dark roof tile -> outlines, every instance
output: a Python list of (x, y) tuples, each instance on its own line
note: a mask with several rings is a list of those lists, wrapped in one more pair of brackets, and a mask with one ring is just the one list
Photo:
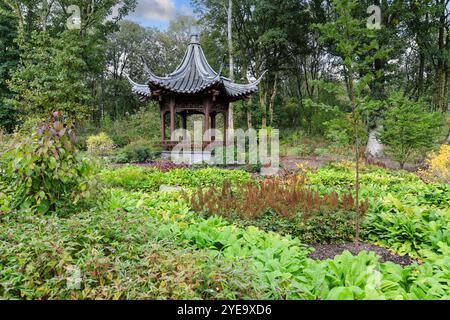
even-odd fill
[(159, 77), (152, 73), (144, 61), (144, 69), (148, 77), (147, 81), (147, 85), (140, 85), (129, 79), (133, 87), (132, 91), (145, 98), (150, 98), (152, 94), (150, 87), (159, 87), (175, 93), (190, 94), (196, 94), (216, 85), (222, 85), (225, 89), (225, 94), (234, 99), (241, 98), (254, 93), (258, 90), (258, 86), (262, 77), (253, 83), (244, 85), (234, 83), (213, 70), (209, 64), (199, 43), (198, 36), (192, 36), (191, 40), (184, 58), (182, 62), (174, 72), (165, 77)]

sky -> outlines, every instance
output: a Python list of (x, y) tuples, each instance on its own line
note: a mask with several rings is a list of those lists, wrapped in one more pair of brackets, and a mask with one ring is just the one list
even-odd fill
[(190, 5), (190, 0), (138, 0), (138, 4), (135, 11), (126, 17), (127, 20), (130, 20), (140, 24), (146, 27), (155, 27), (163, 30), (167, 28), (171, 20), (173, 20), (177, 13), (185, 15), (193, 15), (192, 8)]

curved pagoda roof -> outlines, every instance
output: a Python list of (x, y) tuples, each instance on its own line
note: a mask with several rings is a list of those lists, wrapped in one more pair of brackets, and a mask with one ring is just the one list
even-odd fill
[(221, 70), (218, 74), (209, 64), (200, 45), (198, 36), (193, 34), (186, 53), (182, 62), (174, 72), (164, 77), (157, 76), (152, 72), (144, 61), (144, 66), (147, 77), (147, 85), (138, 84), (129, 79), (132, 86), (132, 91), (138, 95), (143, 100), (147, 100), (159, 96), (162, 92), (180, 94), (199, 94), (210, 89), (214, 89), (218, 90), (230, 100), (234, 101), (243, 99), (256, 92), (264, 74), (259, 79), (252, 83), (248, 84), (238, 84), (225, 77), (221, 76)]

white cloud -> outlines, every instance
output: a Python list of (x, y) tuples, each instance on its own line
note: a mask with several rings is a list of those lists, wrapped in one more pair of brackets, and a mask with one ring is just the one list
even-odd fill
[(183, 4), (180, 9), (179, 12), (181, 15), (193, 17), (194, 15), (194, 13), (192, 9), (188, 6), (184, 4)]
[(112, 9), (112, 13), (106, 18), (109, 22), (110, 21), (118, 17), (119, 13), (120, 4), (115, 5)]
[(138, 3), (134, 12), (130, 14), (130, 17), (144, 19), (162, 21), (166, 22), (171, 20), (175, 17), (176, 13), (176, 6), (173, 0), (140, 0)]

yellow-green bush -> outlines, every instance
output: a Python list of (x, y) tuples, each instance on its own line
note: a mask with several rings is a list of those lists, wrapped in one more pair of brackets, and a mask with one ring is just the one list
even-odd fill
[(98, 156), (107, 156), (111, 154), (114, 148), (114, 143), (112, 139), (105, 133), (102, 132), (97, 135), (89, 136), (86, 142), (88, 151), (92, 154)]
[(428, 168), (425, 170), (419, 170), (419, 175), (423, 177), (426, 180), (435, 182), (439, 182), (450, 183), (450, 145), (442, 145), (437, 153), (431, 153), (428, 158), (426, 162)]

